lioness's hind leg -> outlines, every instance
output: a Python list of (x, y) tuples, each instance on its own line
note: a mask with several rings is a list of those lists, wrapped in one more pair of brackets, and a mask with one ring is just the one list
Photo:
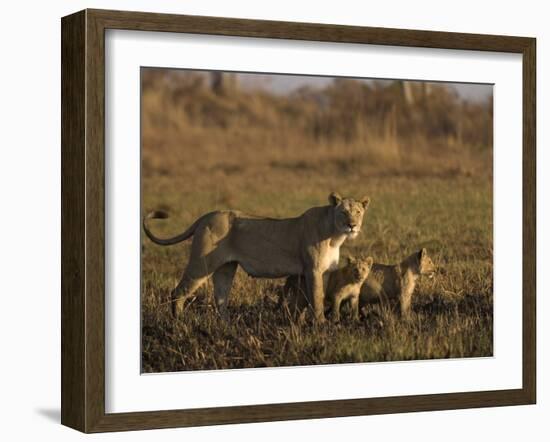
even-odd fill
[(214, 295), (218, 311), (223, 320), (227, 318), (227, 302), (237, 267), (237, 262), (231, 262), (226, 264), (225, 264), (216, 270), (213, 275)]
[(183, 311), (186, 300), (192, 297), (195, 291), (206, 281), (207, 277), (203, 276), (198, 278), (194, 278), (190, 276), (186, 272), (176, 287), (171, 293), (172, 313), (174, 317), (178, 317)]

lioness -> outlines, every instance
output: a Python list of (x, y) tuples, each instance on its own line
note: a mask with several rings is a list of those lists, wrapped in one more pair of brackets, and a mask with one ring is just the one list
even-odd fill
[(428, 254), (426, 249), (423, 248), (419, 251), (414, 253), (408, 257), (399, 264), (393, 265), (387, 265), (374, 263), (368, 277), (362, 286), (359, 299), (360, 309), (369, 304), (378, 302), (386, 306), (397, 307), (397, 311), (403, 316), (407, 316), (410, 312), (412, 297), (419, 276), (425, 275), (432, 279), (437, 269)]
[[(330, 273), (328, 277), (325, 300), (326, 311), (331, 310), (333, 321), (338, 322), (340, 319), (340, 309), (342, 301), (350, 300), (353, 319), (359, 319), (359, 297), (361, 288), (369, 273), (373, 264), (373, 257), (359, 258), (349, 257), (346, 265)], [(305, 282), (303, 277), (296, 276), (292, 276), (287, 279), (284, 287), (283, 296), (288, 298), (288, 302), (290, 307), (293, 312), (302, 310), (311, 304), (305, 289)]]
[(173, 245), (194, 236), (189, 261), (180, 281), (171, 294), (173, 315), (178, 316), (183, 311), (184, 303), (212, 274), (214, 286), (214, 295), (219, 313), (223, 317), (227, 317), (227, 300), (238, 264), (250, 277), (275, 278), (301, 274), (305, 276), (308, 294), (313, 301), (316, 320), (325, 321), (323, 306), (324, 296), (324, 273), (338, 267), (340, 245), (348, 238), (355, 238), (360, 231), (364, 215), (370, 201), (368, 197), (357, 200), (350, 198), (342, 198), (338, 193), (332, 193), (328, 196), (330, 205), (312, 208), (295, 218), (277, 219), (254, 216), (231, 210), (210, 212), (197, 219), (186, 231), (172, 238), (161, 239), (152, 234), (147, 225), (147, 220), (168, 218), (165, 212), (151, 212), (143, 218), (143, 227), (146, 234), (153, 242), (162, 245)]

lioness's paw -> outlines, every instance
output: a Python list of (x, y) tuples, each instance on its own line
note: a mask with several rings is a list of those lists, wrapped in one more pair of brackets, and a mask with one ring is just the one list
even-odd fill
[(324, 314), (320, 314), (322, 315), (316, 315), (315, 318), (315, 322), (318, 324), (326, 324), (327, 322), (326, 318), (325, 318)]
[(171, 305), (172, 309), (172, 316), (176, 319), (182, 316), (184, 308), (184, 300), (180, 299), (175, 299), (177, 300), (172, 300)]

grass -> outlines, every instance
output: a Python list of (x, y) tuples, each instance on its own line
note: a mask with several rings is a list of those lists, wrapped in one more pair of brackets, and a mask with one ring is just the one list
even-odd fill
[[(276, 301), (283, 280), (254, 280), (240, 270), (235, 280), (230, 301), (231, 321), (227, 324), (220, 321), (213, 306), (211, 285), (204, 288), (179, 321), (173, 321), (168, 308), (169, 295), (187, 261), (189, 243), (164, 248), (143, 240), (143, 371), (154, 372), (205, 369), (322, 364), (332, 363), (488, 356), (492, 354), (492, 227), (486, 221), (491, 218), (491, 198), (490, 185), (471, 178), (455, 179), (417, 179), (369, 180), (368, 190), (373, 199), (360, 238), (343, 246), (344, 254), (368, 253), (380, 262), (395, 262), (425, 245), (441, 270), (436, 280), (421, 280), (415, 293), (414, 312), (410, 321), (402, 322), (390, 315), (371, 315), (357, 323), (344, 320), (342, 324), (319, 327), (309, 323), (301, 324), (291, 318), (287, 311), (278, 309)], [(252, 205), (260, 214), (283, 216), (281, 207), (295, 206), (284, 201), (277, 205), (277, 196), (268, 192), (238, 206)], [(190, 218), (182, 211), (205, 204), (209, 197), (203, 193), (200, 198), (181, 201), (182, 213), (171, 207), (177, 218)], [(164, 221), (174, 232), (190, 223), (188, 219), (180, 223)], [(327, 196), (320, 191), (317, 200), (321, 205)], [(300, 213), (293, 207), (288, 207), (288, 216)]]
[[(323, 141), (304, 135), (303, 128), (288, 127), (282, 136), (276, 111), (265, 110), (272, 124), (247, 125), (237, 114), (235, 124), (213, 125), (197, 119), (190, 125), (189, 114), (164, 96), (162, 86), (144, 91), (143, 114), (142, 202), (144, 213), (157, 208), (169, 211), (171, 218), (151, 224), (158, 236), (179, 233), (206, 211), (230, 208), (272, 217), (297, 216), (311, 206), (326, 204), (328, 194), (334, 190), (353, 197), (370, 196), (371, 201), (360, 236), (354, 241), (345, 241), (342, 253), (373, 255), (375, 262), (394, 263), (425, 246), (440, 270), (435, 280), (420, 280), (415, 293), (412, 317), (405, 322), (372, 306), (360, 322), (352, 322), (344, 311), (342, 323), (319, 326), (309, 321), (300, 323), (277, 305), (277, 297), (285, 280), (252, 279), (239, 269), (229, 298), (230, 321), (222, 322), (215, 311), (210, 280), (176, 322), (169, 313), (169, 296), (186, 265), (191, 241), (166, 248), (142, 238), (142, 372), (219, 369), (490, 356), (493, 352), (492, 205), (491, 149), (428, 136), (424, 133), (403, 136), (394, 130), (389, 137), (383, 129), (372, 133), (368, 144), (359, 139)], [(268, 96), (255, 96), (246, 112), (230, 106), (231, 113), (261, 116)], [(209, 96), (208, 106), (212, 115), (222, 114), (215, 97)], [(239, 94), (239, 100), (222, 97), (223, 104), (236, 102), (241, 108), (246, 102)], [(200, 106), (201, 94), (186, 99)], [(422, 140), (415, 149), (408, 148), (414, 141)], [(389, 156), (382, 153), (388, 146)]]

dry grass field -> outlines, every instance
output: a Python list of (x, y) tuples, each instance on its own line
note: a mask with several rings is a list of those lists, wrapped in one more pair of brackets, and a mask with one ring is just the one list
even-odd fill
[(169, 247), (158, 246), (142, 236), (142, 371), (155, 372), (380, 361), (491, 356), (493, 351), (492, 206), (492, 111), (490, 101), (467, 103), (443, 85), (434, 85), (427, 91), (413, 84), (413, 100), (400, 82), (378, 84), (339, 79), (322, 87), (305, 87), (288, 94), (274, 94), (265, 89), (248, 89), (231, 81), (213, 86), (208, 75), (189, 72), (145, 69), (142, 74), (142, 213), (162, 208), (171, 214), (169, 219), (151, 222), (151, 229), (161, 237), (182, 232), (201, 214), (218, 209), (237, 209), (254, 214), (275, 217), (297, 216), (312, 206), (326, 205), (328, 193), (335, 190), (346, 196), (370, 195), (371, 201), (359, 238), (344, 243), (342, 254), (369, 254), (378, 262), (394, 263), (425, 246), (439, 269), (435, 278), (418, 282), (411, 318), (406, 322), (385, 312), (376, 312), (376, 307), (357, 323), (347, 319), (345, 310), (341, 324), (297, 323), (285, 309), (277, 308), (277, 296), (285, 280), (251, 278), (238, 269), (229, 302), (230, 320), (223, 323), (216, 314), (210, 282), (203, 287), (178, 321), (170, 317), (170, 291), (175, 287), (186, 264), (191, 240)]

